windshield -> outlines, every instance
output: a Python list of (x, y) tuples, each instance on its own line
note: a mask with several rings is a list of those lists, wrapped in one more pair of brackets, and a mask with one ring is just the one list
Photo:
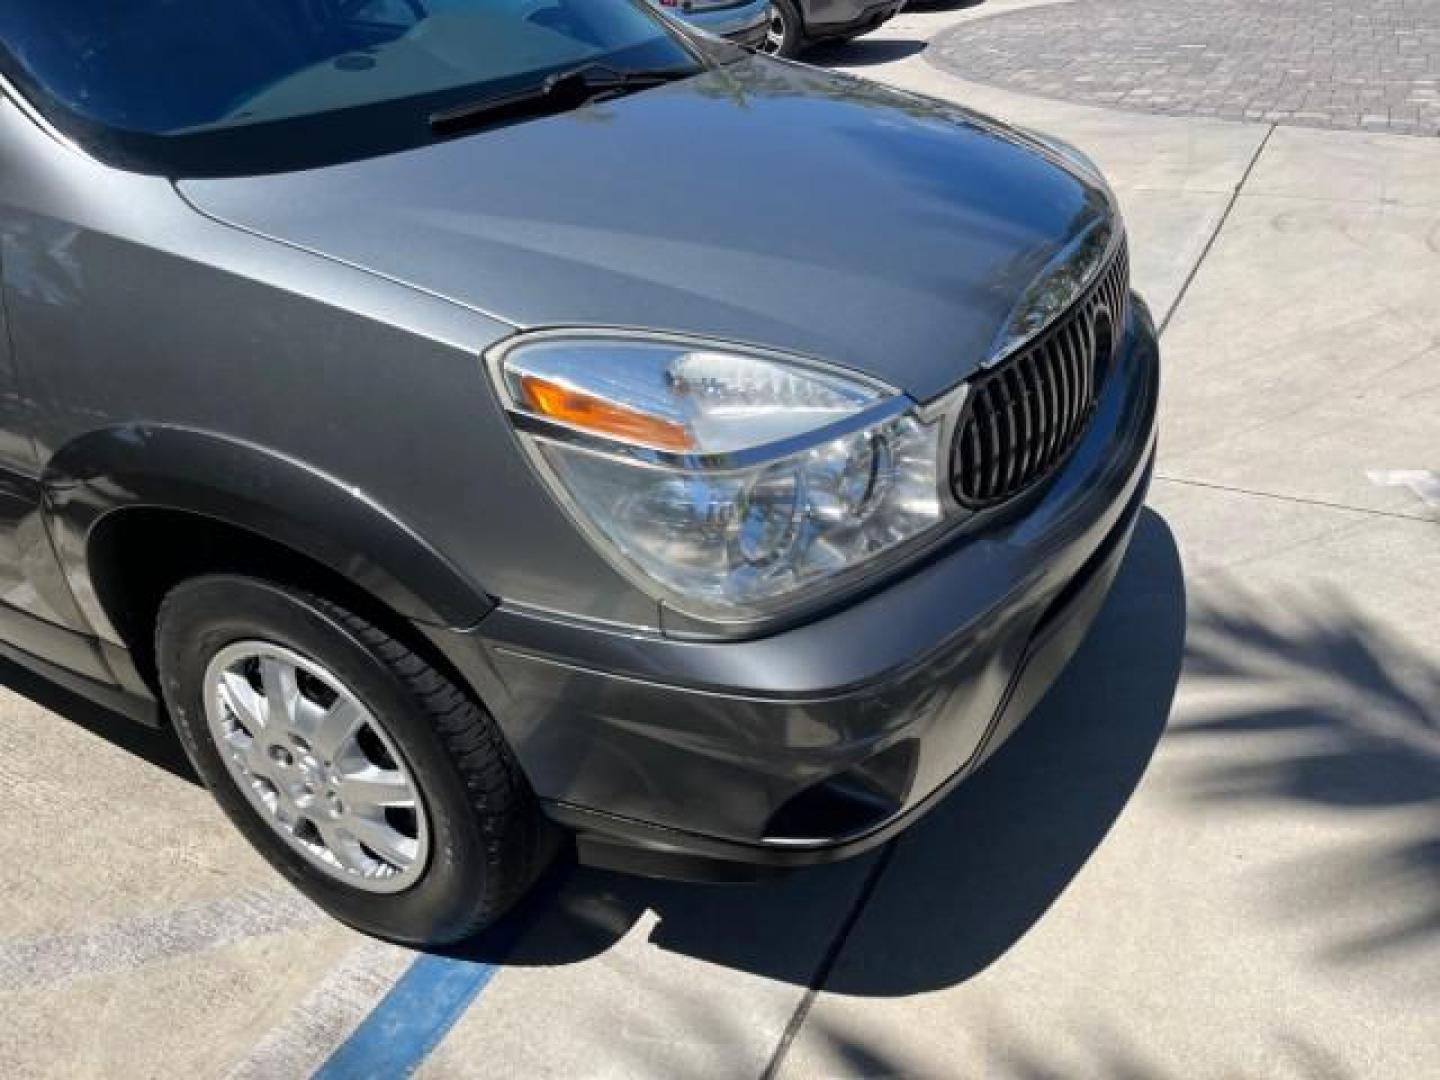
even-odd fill
[(0, 7), (0, 65), (51, 121), (98, 155), (129, 168), (174, 175), (275, 171), (387, 152), (434, 139), (426, 120), (434, 111), (531, 87), (550, 73), (594, 62), (616, 70), (694, 70), (697, 57), (642, 0), (5, 0)]

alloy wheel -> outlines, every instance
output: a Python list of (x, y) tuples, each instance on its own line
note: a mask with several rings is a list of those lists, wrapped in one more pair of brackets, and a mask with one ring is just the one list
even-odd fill
[(368, 892), (395, 893), (413, 884), (425, 868), (430, 836), (425, 809), (412, 773), (378, 718), (336, 676), (315, 662), (273, 643), (246, 640), (221, 649), (208, 664), (203, 683), (207, 727), (232, 777), (265, 822), (297, 853), (332, 877)]
[(784, 14), (779, 4), (772, 5), (770, 21), (761, 51), (768, 55), (781, 55), (786, 39), (787, 34)]

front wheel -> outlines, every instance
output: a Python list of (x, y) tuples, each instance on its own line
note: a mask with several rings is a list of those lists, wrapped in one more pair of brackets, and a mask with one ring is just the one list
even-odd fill
[(793, 57), (799, 54), (804, 41), (803, 25), (798, 9), (792, 0), (774, 0), (771, 11), (771, 20), (762, 49), (766, 54), (784, 57)]
[(375, 936), (409, 944), (439, 944), (468, 936), (501, 915), (533, 881), (542, 865), (546, 838), (537, 806), (492, 717), (442, 672), (368, 620), (327, 598), (239, 575), (208, 575), (176, 585), (162, 603), (155, 639), (163, 692), (183, 745), (222, 808), (258, 851), (294, 884), (334, 916)]

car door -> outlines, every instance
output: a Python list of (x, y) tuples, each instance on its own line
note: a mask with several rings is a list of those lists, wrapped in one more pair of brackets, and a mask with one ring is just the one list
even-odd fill
[[(35, 447), (35, 402), (26, 393), (16, 351), (13, 316), (17, 284), (30, 293), (43, 281), (45, 267), (59, 259), (63, 264), (67, 253), (54, 250), (67, 233), (51, 224), (41, 228), (17, 193), (32, 132), (19, 126), (30, 124), (0, 85), (0, 651), (17, 650), (103, 681), (113, 680), (99, 656), (84, 620), (63, 577), (44, 519), (40, 462)], [(57, 309), (53, 317), (79, 318), (78, 313)]]

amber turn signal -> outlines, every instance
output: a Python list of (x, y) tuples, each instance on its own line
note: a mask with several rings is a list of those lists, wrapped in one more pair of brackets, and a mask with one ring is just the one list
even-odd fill
[(531, 374), (524, 374), (519, 381), (527, 406), (537, 414), (591, 433), (667, 451), (685, 451), (695, 449), (694, 438), (688, 427), (679, 423), (649, 415), (583, 391)]

